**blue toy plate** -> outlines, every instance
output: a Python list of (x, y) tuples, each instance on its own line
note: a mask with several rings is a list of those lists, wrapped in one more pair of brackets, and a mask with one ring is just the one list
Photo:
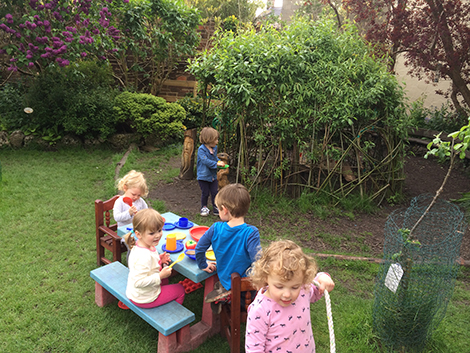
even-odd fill
[(176, 250), (171, 251), (166, 249), (166, 244), (162, 245), (162, 250), (167, 252), (168, 253), (176, 253), (182, 251), (184, 249), (184, 245), (182, 241), (177, 241), (176, 244)]
[(193, 227), (194, 225), (194, 223), (190, 221), (188, 221), (188, 225), (185, 227), (183, 227), (179, 225), (179, 221), (174, 223), (175, 227), (182, 229), (188, 229)]
[(195, 260), (196, 260), (196, 258), (195, 254), (193, 255), (194, 254), (189, 254), (186, 252), (190, 251), (194, 251), (194, 249), (188, 249), (184, 252), (190, 259)]
[(177, 227), (172, 223), (165, 223), (162, 229), (165, 231), (167, 231), (175, 229)]

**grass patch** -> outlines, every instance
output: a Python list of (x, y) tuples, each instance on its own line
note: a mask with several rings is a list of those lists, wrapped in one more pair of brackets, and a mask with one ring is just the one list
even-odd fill
[[(115, 303), (100, 309), (94, 302), (94, 283), (88, 273), (96, 267), (96, 252), (93, 203), (95, 199), (107, 199), (115, 194), (114, 170), (122, 155), (106, 149), (87, 150), (81, 149), (68, 149), (55, 152), (1, 150), (2, 178), (0, 185), (0, 216), (4, 239), (0, 256), (2, 292), (0, 299), (0, 348), (5, 352), (147, 352), (156, 350), (158, 333), (132, 312), (119, 309)], [(318, 260), (320, 269), (331, 273), (337, 284), (331, 296), (337, 348), (338, 352), (382, 352), (372, 332), (372, 318), (373, 288), (379, 265), (357, 261), (341, 261), (329, 258)], [(466, 352), (470, 343), (468, 337), (470, 292), (470, 271), (462, 267), (446, 316), (424, 352)], [(298, 223), (300, 231), (305, 228), (304, 212), (317, 212), (331, 215), (334, 211), (323, 205), (318, 209), (308, 206), (305, 200), (297, 202), (284, 198), (278, 199), (267, 193), (254, 195), (250, 216), (261, 220), (263, 242), (292, 237), (292, 229), (284, 229), (281, 216), (274, 224), (263, 224), (263, 218), (279, 213)], [(182, 151), (179, 146), (150, 153), (132, 152), (121, 172), (121, 177), (130, 170), (163, 170), (149, 181), (150, 186), (178, 174), (176, 170), (166, 172), (165, 162)], [(311, 306), (312, 324), (318, 352), (328, 352), (329, 343), (325, 304), (323, 300)], [(229, 352), (228, 343), (218, 334), (193, 352), (221, 353)], [(185, 304), (200, 320), (202, 293), (201, 289), (188, 295)], [(152, 206), (162, 212), (170, 211), (160, 200), (148, 200)], [(201, 225), (209, 225), (214, 221), (197, 215), (192, 220)], [(320, 230), (325, 240), (338, 242), (329, 238), (328, 230)], [(351, 235), (345, 234), (339, 241), (351, 241)]]

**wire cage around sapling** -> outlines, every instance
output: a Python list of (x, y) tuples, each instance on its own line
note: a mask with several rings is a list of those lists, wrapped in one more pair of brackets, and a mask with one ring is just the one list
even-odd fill
[(414, 241), (408, 241), (406, 229), (412, 229), (432, 201), (433, 195), (422, 195), (413, 199), (409, 208), (395, 211), (388, 217), (385, 226), (384, 260), (380, 268), (374, 290), (373, 325), (375, 332), (385, 346), (402, 351), (421, 351), (434, 330), (445, 316), (447, 305), (452, 296), (459, 267), (460, 248), (466, 225), (463, 214), (457, 206), (446, 201), (438, 199), (434, 205), (414, 231)]

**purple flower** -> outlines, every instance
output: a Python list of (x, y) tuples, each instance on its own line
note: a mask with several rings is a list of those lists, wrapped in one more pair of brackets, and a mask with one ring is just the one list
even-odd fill
[(0, 24), (0, 29), (1, 29), (7, 32), (9, 31), (9, 27), (7, 26), (3, 23)]
[(100, 32), (99, 29), (96, 28), (92, 30), (93, 34), (98, 35), (99, 35)]
[(38, 5), (38, 7), (37, 7), (39, 11), (42, 11), (44, 9), (44, 5)]
[(82, 52), (80, 55), (83, 57), (86, 57), (87, 55), (87, 53), (86, 52)]
[(88, 27), (90, 21), (87, 17), (87, 19), (83, 20), (83, 25), (86, 27)]
[(73, 37), (68, 37), (63, 40), (68, 43), (74, 42), (73, 41)]
[(67, 60), (61, 59), (63, 58), (58, 57), (57, 59), (56, 57), (56, 62), (60, 65), (58, 66), (64, 67), (70, 64), (71, 63)]
[(50, 22), (47, 20), (44, 21), (44, 26), (47, 27), (51, 26), (50, 25)]
[(65, 27), (66, 31), (73, 32), (74, 27), (68, 26)]
[(28, 67), (32, 68), (33, 66), (34, 68), (34, 63), (33, 62), (29, 62), (28, 65)]
[(7, 23), (12, 24), (13, 24), (13, 16), (11, 14), (7, 14), (6, 16), (5, 14), (5, 17), (7, 21)]
[(21, 33), (17, 32), (16, 31), (15, 35), (17, 38), (21, 38), (22, 37)]
[(7, 53), (5, 49), (0, 49), (0, 54), (6, 54)]
[(8, 66), (8, 71), (18, 72), (16, 71), (18, 71), (18, 67), (17, 66), (13, 66), (13, 65), (9, 67)]
[(51, 53), (49, 52), (39, 55), (43, 58), (50, 58), (51, 57)]
[(19, 60), (16, 58), (12, 58), (11, 57), (10, 62), (15, 62)]
[(123, 0), (124, 3), (129, 3), (129, 0)]
[(27, 60), (28, 59), (32, 59), (33, 57), (33, 55), (29, 53), (26, 55)]

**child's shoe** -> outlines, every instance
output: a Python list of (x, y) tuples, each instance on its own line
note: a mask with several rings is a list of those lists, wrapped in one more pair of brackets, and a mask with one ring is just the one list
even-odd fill
[(217, 216), (219, 215), (219, 211), (217, 207), (215, 205), (213, 208), (213, 213), (216, 217)]
[(205, 217), (209, 215), (210, 211), (206, 206), (202, 207), (201, 210), (200, 215)]
[(122, 309), (127, 310), (130, 308), (126, 306), (123, 302), (119, 301), (118, 303), (118, 307)]
[(216, 282), (214, 285), (214, 289), (210, 293), (209, 292), (205, 298), (205, 302), (207, 303), (211, 303), (221, 301), (225, 301), (230, 296), (231, 292), (232, 291), (227, 291), (221, 284), (220, 282)]

